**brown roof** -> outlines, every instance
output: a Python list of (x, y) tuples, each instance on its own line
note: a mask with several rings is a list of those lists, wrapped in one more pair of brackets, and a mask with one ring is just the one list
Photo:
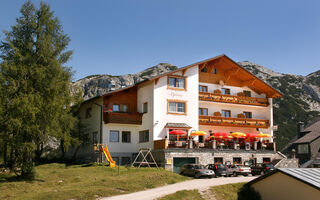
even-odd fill
[(308, 133), (294, 142), (295, 144), (298, 143), (307, 143), (311, 142), (320, 137), (320, 120), (316, 122), (309, 126), (305, 129), (304, 130), (303, 132), (310, 132)]

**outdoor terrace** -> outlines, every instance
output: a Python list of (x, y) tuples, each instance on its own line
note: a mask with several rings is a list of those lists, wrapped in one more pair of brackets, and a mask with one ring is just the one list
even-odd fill
[(268, 99), (264, 98), (259, 98), (243, 96), (238, 96), (230, 95), (215, 93), (203, 92), (199, 92), (199, 100), (203, 101), (207, 101), (224, 103), (241, 104), (246, 105), (265, 106), (265, 107), (269, 105)]
[(269, 120), (258, 119), (244, 118), (220, 117), (222, 116), (206, 116), (202, 115), (200, 116), (199, 117), (199, 125), (204, 125), (223, 126), (242, 127), (262, 128), (268, 128), (270, 125)]
[(104, 121), (106, 124), (108, 123), (112, 123), (129, 124), (134, 124), (141, 125), (142, 123), (142, 113), (117, 112), (105, 112), (104, 115)]
[(199, 143), (195, 141), (190, 142), (190, 141), (185, 140), (183, 136), (180, 141), (174, 140), (162, 139), (164, 140), (154, 140), (154, 149), (162, 149), (174, 151), (186, 151), (190, 152), (197, 151), (211, 151), (228, 152), (232, 153), (241, 152), (259, 152), (276, 151), (276, 144), (271, 142), (244, 142), (244, 140), (239, 140), (239, 142), (222, 140), (214, 140), (206, 141), (203, 143)]

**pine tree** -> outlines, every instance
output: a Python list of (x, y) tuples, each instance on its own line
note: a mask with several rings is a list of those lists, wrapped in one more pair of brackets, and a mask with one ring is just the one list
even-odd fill
[(2, 113), (1, 124), (3, 141), (8, 147), (11, 157), (12, 166), (21, 167), (21, 171), (22, 175), (31, 173), (33, 168), (33, 162), (34, 156), (40, 158), (44, 146), (50, 137), (54, 137), (63, 141), (66, 148), (70, 143), (70, 131), (76, 122), (76, 118), (71, 114), (71, 105), (75, 100), (70, 91), (70, 85), (72, 77), (72, 69), (65, 66), (73, 53), (66, 50), (70, 40), (68, 36), (63, 32), (61, 24), (47, 4), (41, 2), (39, 10), (29, 1), (22, 6), (21, 11), (22, 16), (17, 19), (15, 25), (11, 27), (10, 31), (4, 32), (5, 36), (5, 40), (0, 43), (1, 53), (1, 82), (0, 91), (2, 107)]

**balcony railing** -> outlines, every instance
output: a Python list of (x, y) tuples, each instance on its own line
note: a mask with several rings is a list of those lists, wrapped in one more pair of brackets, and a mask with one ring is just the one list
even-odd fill
[(270, 127), (270, 125), (269, 120), (256, 119), (242, 118), (221, 117), (219, 116), (199, 116), (199, 125), (206, 125), (223, 126), (242, 127), (262, 128), (266, 128)]
[(107, 112), (105, 113), (104, 114), (104, 122), (107, 123), (112, 123), (129, 124), (136, 124), (141, 125), (142, 123), (142, 113), (129, 113)]
[(242, 104), (247, 105), (264, 106), (268, 106), (269, 104), (268, 99), (264, 98), (259, 98), (242, 96), (238, 96), (221, 94), (212, 93), (204, 92), (199, 92), (199, 100), (206, 101), (220, 102), (225, 103)]

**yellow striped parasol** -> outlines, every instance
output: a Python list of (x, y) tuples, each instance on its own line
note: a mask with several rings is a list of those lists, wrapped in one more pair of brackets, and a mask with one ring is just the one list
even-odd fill
[(191, 133), (190, 136), (202, 136), (207, 135), (207, 133), (203, 131), (195, 131)]
[(235, 132), (231, 133), (232, 136), (236, 138), (245, 138), (246, 136), (246, 134), (241, 132)]

